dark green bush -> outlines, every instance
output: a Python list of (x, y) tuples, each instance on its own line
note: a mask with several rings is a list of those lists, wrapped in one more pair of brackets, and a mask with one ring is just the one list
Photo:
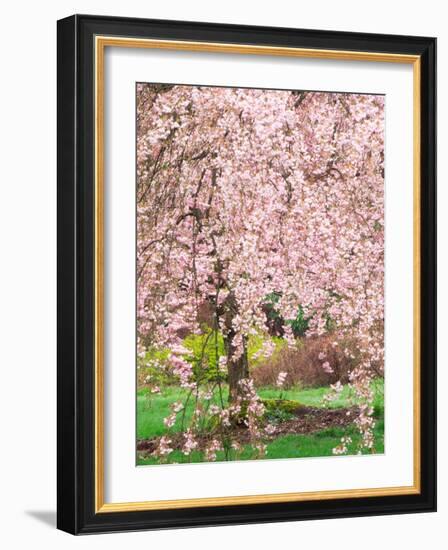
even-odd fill
[(309, 326), (309, 322), (310, 318), (305, 317), (303, 308), (300, 304), (298, 307), (297, 314), (294, 319), (284, 319), (275, 307), (280, 300), (281, 294), (277, 292), (272, 292), (265, 297), (264, 304), (264, 310), (267, 318), (267, 322), (272, 334), (279, 336), (283, 334), (283, 325), (290, 325), (295, 336), (300, 337), (304, 335)]
[(284, 399), (263, 399), (262, 401), (266, 409), (265, 414), (265, 419), (269, 422), (276, 424), (292, 419), (296, 416), (298, 412), (305, 407), (297, 401)]

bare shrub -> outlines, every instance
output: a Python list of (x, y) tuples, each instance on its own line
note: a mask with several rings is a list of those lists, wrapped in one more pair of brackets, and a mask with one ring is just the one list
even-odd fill
[[(270, 358), (264, 361), (252, 370), (251, 374), (257, 387), (270, 386), (275, 386), (279, 372), (287, 372), (284, 388), (298, 385), (309, 387), (325, 386), (333, 384), (339, 380), (343, 383), (348, 382), (349, 373), (357, 364), (358, 356), (357, 347), (353, 341), (336, 341), (334, 334), (302, 340), (296, 350), (285, 347), (281, 349)], [(378, 375), (382, 370), (378, 368)]]

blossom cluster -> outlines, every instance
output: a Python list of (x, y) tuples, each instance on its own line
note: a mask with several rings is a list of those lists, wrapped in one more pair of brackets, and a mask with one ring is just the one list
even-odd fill
[[(195, 396), (196, 407), (190, 427), (185, 427), (185, 455), (196, 449), (194, 435), (202, 417), (212, 414), (212, 407), (199, 394), (199, 385), (181, 342), (185, 333), (201, 333), (201, 316), (206, 305), (211, 310), (209, 323), (224, 336), (227, 354), (216, 359), (220, 370), (229, 373), (233, 406), (242, 408), (254, 447), (263, 455), (262, 404), (250, 382), (247, 362), (247, 338), (252, 334), (269, 336), (265, 307), (266, 296), (274, 293), (279, 297), (276, 307), (282, 319), (294, 319), (299, 305), (308, 321), (307, 336), (319, 336), (337, 327), (335, 339), (352, 338), (359, 343), (359, 364), (350, 377), (350, 390), (361, 404), (357, 423), (363, 448), (373, 449), (372, 395), (369, 391), (372, 369), (383, 363), (384, 288), (384, 97), (377, 95), (141, 84), (137, 85), (137, 314), (138, 344), (140, 351), (152, 346), (171, 349), (170, 365), (183, 388)], [(232, 446), (222, 435), (212, 442), (206, 452), (210, 458)], [(225, 432), (236, 413), (220, 402), (220, 425)], [(296, 336), (290, 324), (282, 326), (282, 336), (288, 345), (296, 346)], [(329, 374), (335, 370), (323, 353), (319, 357), (322, 369)], [(259, 354), (268, 357), (274, 351), (268, 337)], [(164, 422), (168, 429), (174, 426), (178, 412), (172, 411)], [(164, 439), (159, 454), (168, 455), (169, 441)], [(334, 399), (342, 389), (336, 384), (327, 400)], [(286, 376), (280, 373), (276, 385), (283, 387)], [(337, 452), (345, 452), (348, 442), (344, 442)]]

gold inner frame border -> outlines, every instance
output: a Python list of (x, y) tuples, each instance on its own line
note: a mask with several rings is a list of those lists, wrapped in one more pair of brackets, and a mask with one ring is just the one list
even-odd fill
[[(420, 494), (421, 464), (420, 450), (421, 444), (420, 410), (421, 404), (420, 375), (420, 324), (421, 300), (420, 281), (421, 263), (420, 174), (421, 153), (420, 134), (421, 102), (420, 96), (421, 82), (421, 56), (399, 54), (270, 46), (133, 38), (113, 36), (96, 36), (94, 43), (95, 72), (94, 76), (95, 86), (94, 94), (95, 102), (95, 203), (94, 207), (95, 223), (95, 275), (94, 279), (95, 305), (95, 354), (94, 359), (95, 381), (95, 458), (94, 462), (95, 494), (95, 513), (122, 512), (252, 504), (308, 501), (416, 494)], [(319, 59), (413, 64), (413, 300), (414, 304), (413, 341), (413, 457), (414, 461), (413, 476), (413, 485), (390, 487), (252, 495), (132, 502), (108, 503), (104, 501), (104, 206), (104, 59), (106, 47), (138, 48), (189, 51), (295, 57)]]

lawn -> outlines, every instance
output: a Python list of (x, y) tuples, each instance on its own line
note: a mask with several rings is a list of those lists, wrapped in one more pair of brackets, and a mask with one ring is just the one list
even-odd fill
[[(351, 425), (347, 428), (329, 428), (321, 431), (300, 435), (291, 434), (280, 436), (268, 443), (266, 458), (292, 458), (326, 456), (333, 456), (332, 449), (339, 444), (341, 436), (348, 435), (353, 439), (353, 444), (349, 447), (349, 451), (353, 452), (359, 440), (359, 436), (355, 426)], [(137, 439), (149, 439), (166, 434), (166, 429), (162, 421), (170, 412), (170, 405), (178, 400), (184, 402), (187, 395), (185, 391), (177, 387), (165, 387), (161, 394), (151, 394), (145, 389), (139, 389), (137, 397)], [(270, 388), (262, 388), (257, 391), (262, 399), (275, 399), (280, 398), (296, 401), (303, 405), (310, 407), (322, 407), (323, 396), (329, 391), (328, 387), (306, 389), (294, 388), (281, 391)], [(384, 453), (384, 388), (382, 379), (378, 379), (372, 384), (375, 392), (374, 415), (376, 419), (375, 434), (375, 452)], [(179, 451), (174, 451), (170, 456), (170, 462), (184, 463), (189, 462), (202, 462), (202, 453), (194, 452), (189, 456), (185, 456)], [(330, 408), (347, 408), (351, 406), (348, 391), (345, 387), (337, 399), (330, 404)], [(139, 465), (157, 464), (159, 459), (138, 455), (137, 461)], [(244, 460), (251, 459), (253, 455), (250, 448), (246, 447), (238, 459)], [(189, 403), (185, 410), (185, 426), (193, 411), (193, 403)], [(180, 414), (172, 431), (182, 431), (182, 415)], [(217, 460), (223, 460), (223, 453), (218, 453)], [(219, 398), (216, 392), (213, 399), (217, 402)], [(223, 400), (227, 397), (224, 389)]]

